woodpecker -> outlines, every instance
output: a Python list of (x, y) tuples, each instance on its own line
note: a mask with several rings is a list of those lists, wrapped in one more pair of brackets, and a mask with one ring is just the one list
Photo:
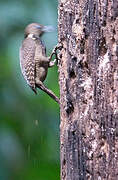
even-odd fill
[(27, 83), (34, 92), (37, 93), (37, 88), (39, 88), (45, 92), (50, 96), (57, 102), (59, 103), (59, 100), (57, 96), (43, 84), (43, 82), (47, 76), (48, 68), (54, 66), (56, 59), (53, 61), (51, 61), (53, 55), (56, 54), (56, 50), (58, 49), (57, 45), (53, 50), (52, 53), (49, 58), (46, 55), (46, 49), (44, 44), (42, 43), (41, 38), (44, 32), (50, 32), (53, 30), (51, 26), (44, 26), (40, 24), (36, 23), (31, 23), (33, 24), (29, 24), (25, 29), (24, 35), (24, 39), (20, 48), (20, 63), (21, 71)]

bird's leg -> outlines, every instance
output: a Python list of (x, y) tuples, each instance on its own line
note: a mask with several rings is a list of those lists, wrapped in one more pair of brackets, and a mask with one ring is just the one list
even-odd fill
[(59, 104), (60, 104), (59, 98), (49, 89), (40, 81), (38, 80), (36, 83), (37, 87), (44, 91), (46, 93), (52, 98)]
[[(58, 61), (57, 51), (59, 48), (59, 51), (62, 47), (63, 46), (59, 44), (55, 46), (50, 56), (51, 57), (42, 57), (43, 61), (43, 62), (48, 62), (48, 67), (50, 67), (54, 66), (57, 61)], [(52, 98), (59, 104), (60, 104), (60, 101), (58, 97), (49, 89), (41, 82), (43, 81), (39, 81), (41, 80), (36, 79), (36, 86), (42, 90), (46, 93)], [(57, 58), (52, 61), (51, 60), (53, 56), (54, 54), (56, 57)], [(41, 62), (41, 59), (40, 60)], [(45, 58), (45, 61), (44, 60)]]
[[(52, 52), (49, 58), (49, 67), (50, 67), (54, 66), (57, 61), (58, 63), (58, 59), (57, 50), (59, 50), (63, 47), (62, 46), (61, 44), (57, 44), (52, 51)], [(51, 60), (53, 56), (54, 54), (56, 58), (52, 61)]]

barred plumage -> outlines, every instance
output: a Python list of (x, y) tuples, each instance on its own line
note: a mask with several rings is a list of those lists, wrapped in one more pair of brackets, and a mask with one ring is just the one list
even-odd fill
[[(41, 25), (37, 23), (31, 23), (33, 24), (29, 24), (25, 29), (25, 38), (20, 49), (20, 64), (22, 73), (27, 83), (32, 89), (36, 94), (36, 78), (37, 76), (39, 80), (44, 80), (47, 74), (47, 72), (45, 73), (45, 77), (40, 77), (42, 72), (38, 72), (40, 71), (39, 64), (40, 63), (46, 61), (47, 63), (46, 67), (44, 67), (44, 71), (47, 71), (48, 67), (48, 64), (46, 54), (45, 47), (42, 42), (40, 38), (40, 37), (46, 28), (46, 27)], [(43, 64), (40, 66), (44, 66)]]
[(32, 89), (36, 94), (35, 76), (35, 59), (34, 61), (35, 53), (36, 45), (34, 40), (30, 38), (27, 37), (23, 42), (21, 47), (20, 50), (20, 64), (22, 73), (24, 77), (27, 82), (27, 83)]

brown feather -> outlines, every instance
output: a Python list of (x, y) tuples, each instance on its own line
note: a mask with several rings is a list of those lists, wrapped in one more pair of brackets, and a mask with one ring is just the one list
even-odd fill
[(34, 40), (30, 38), (26, 38), (23, 42), (21, 47), (20, 50), (20, 64), (22, 73), (29, 86), (30, 86), (35, 93), (36, 93), (35, 80), (35, 62), (34, 58), (35, 54), (36, 45)]

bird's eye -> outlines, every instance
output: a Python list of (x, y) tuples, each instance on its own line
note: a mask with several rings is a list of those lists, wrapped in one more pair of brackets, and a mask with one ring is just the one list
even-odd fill
[(38, 29), (39, 29), (43, 28), (39, 25), (34, 26)]

